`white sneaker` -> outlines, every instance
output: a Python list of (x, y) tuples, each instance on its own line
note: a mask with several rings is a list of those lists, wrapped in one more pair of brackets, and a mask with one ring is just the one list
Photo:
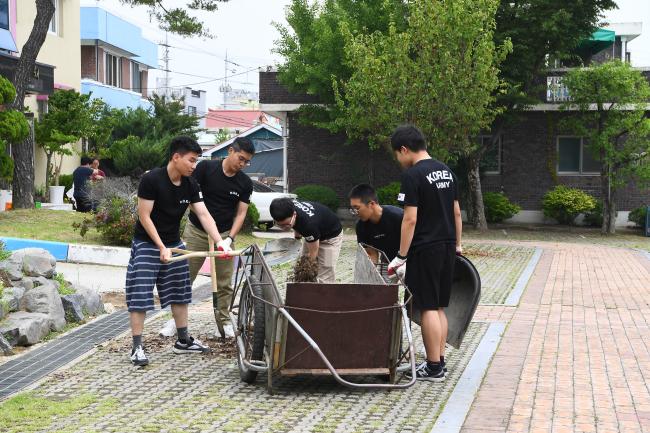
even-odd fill
[(227, 324), (223, 326), (224, 334), (225, 337), (228, 338), (234, 338), (235, 336), (234, 330), (231, 324)]

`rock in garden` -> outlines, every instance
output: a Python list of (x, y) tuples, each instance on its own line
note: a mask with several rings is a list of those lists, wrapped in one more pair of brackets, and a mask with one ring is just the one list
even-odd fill
[(71, 294), (60, 297), (61, 299), (65, 313), (65, 318), (67, 322), (81, 322), (85, 319), (83, 311), (83, 304), (84, 300), (82, 295), (76, 294)]
[(13, 284), (14, 287), (22, 287), (25, 291), (30, 290), (34, 288), (34, 282), (29, 278), (24, 278), (18, 281), (14, 281)]
[(46, 314), (50, 322), (52, 330), (60, 331), (66, 326), (65, 313), (61, 299), (55, 286), (51, 285), (43, 285), (35, 288), (27, 292), (23, 298), (23, 306), (26, 311), (34, 313), (41, 313)]
[(0, 299), (0, 321), (2, 321), (9, 313), (9, 308), (8, 304), (2, 301), (2, 299)]
[(0, 268), (4, 271), (11, 281), (16, 281), (20, 280), (23, 276), (22, 269), (22, 263), (15, 263), (11, 259), (0, 262)]
[(14, 355), (13, 349), (11, 345), (4, 336), (0, 333), (0, 354), (5, 356), (9, 356)]
[(35, 288), (40, 286), (53, 285), (58, 288), (58, 282), (54, 280), (51, 280), (41, 276), (37, 276), (39, 277), (26, 277), (21, 281), (28, 281), (28, 285), (30, 281), (32, 285), (32, 288)]
[(0, 334), (4, 335), (9, 343), (14, 346), (20, 345), (25, 346), (37, 343), (45, 337), (50, 332), (50, 321), (47, 315), (42, 313), (33, 313), (21, 311), (20, 312), (12, 313), (0, 325)]
[(24, 296), (25, 289), (19, 286), (12, 287), (5, 287), (2, 292), (2, 298), (0, 298), (0, 303), (7, 305), (9, 311), (18, 311), (20, 308), (21, 302)]
[(115, 312), (115, 308), (113, 304), (111, 303), (104, 303), (103, 306), (104, 312), (108, 314), (111, 314)]
[(84, 300), (82, 306), (85, 312), (89, 315), (94, 316), (103, 312), (103, 303), (100, 294), (95, 290), (79, 285), (72, 285), (73, 288), (76, 294), (78, 294), (82, 296)]
[(42, 249), (42, 252), (35, 252), (24, 255), (22, 266), (23, 273), (28, 276), (37, 277), (41, 276), (47, 278), (51, 278), (54, 276), (56, 265), (56, 259), (48, 252)]

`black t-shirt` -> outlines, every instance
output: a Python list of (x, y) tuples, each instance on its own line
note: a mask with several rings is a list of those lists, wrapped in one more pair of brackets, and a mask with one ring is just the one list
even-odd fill
[(85, 198), (89, 196), (88, 186), (88, 182), (94, 171), (91, 167), (80, 166), (74, 170), (73, 174), (74, 196), (79, 197)]
[[(152, 169), (142, 177), (138, 189), (138, 197), (147, 200), (153, 200), (154, 204), (151, 214), (151, 218), (162, 241), (166, 245), (180, 242), (180, 222), (185, 212), (190, 204), (203, 201), (199, 186), (193, 178), (182, 176), (180, 186), (174, 185), (169, 177), (166, 167)], [(141, 223), (137, 220), (135, 228), (135, 238), (143, 241), (152, 242)]]
[(294, 230), (304, 237), (306, 242), (312, 242), (334, 238), (342, 232), (342, 226), (336, 214), (329, 208), (319, 203), (315, 202), (293, 200), (294, 208), (296, 211), (296, 218)]
[[(253, 191), (253, 184), (249, 176), (240, 171), (231, 177), (226, 176), (222, 167), (222, 161), (201, 161), (194, 170), (193, 176), (200, 186), (206, 206), (216, 223), (219, 231), (223, 232), (231, 229), (238, 205), (240, 201), (249, 204), (251, 195)], [(195, 226), (204, 230), (198, 218), (194, 213), (190, 212), (189, 219)]]
[(403, 217), (403, 210), (394, 206), (387, 205), (382, 207), (383, 211), (379, 222), (375, 224), (370, 221), (358, 221), (356, 225), (357, 242), (366, 244), (384, 252), (390, 261), (398, 254), (399, 250), (401, 234), (401, 225)]
[(454, 201), (458, 199), (458, 186), (455, 175), (444, 163), (431, 159), (426, 159), (419, 162), (404, 172), (401, 177), (401, 191), (398, 197), (398, 201), (405, 206), (412, 206), (417, 207), (417, 221), (410, 251), (414, 251), (437, 243), (456, 242), (454, 208)]

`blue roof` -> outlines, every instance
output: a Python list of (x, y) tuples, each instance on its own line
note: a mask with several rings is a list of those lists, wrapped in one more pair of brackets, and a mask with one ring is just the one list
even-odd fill
[(80, 36), (81, 40), (99, 40), (125, 51), (133, 54), (133, 60), (153, 68), (158, 68), (158, 48), (157, 44), (143, 37), (141, 29), (137, 26), (113, 15), (102, 8), (96, 7), (81, 7), (80, 13), (81, 27)]

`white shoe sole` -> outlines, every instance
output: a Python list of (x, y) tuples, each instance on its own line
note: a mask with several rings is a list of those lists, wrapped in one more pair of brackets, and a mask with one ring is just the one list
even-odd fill
[(208, 353), (211, 351), (209, 350), (202, 351), (198, 350), (181, 349), (174, 347), (173, 349), (173, 353), (178, 354), (199, 354)]

